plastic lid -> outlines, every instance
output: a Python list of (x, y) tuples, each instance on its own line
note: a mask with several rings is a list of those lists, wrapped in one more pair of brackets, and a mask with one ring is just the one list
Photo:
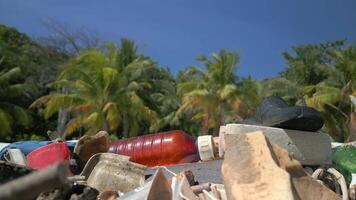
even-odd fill
[(214, 148), (213, 139), (211, 135), (207, 135), (203, 136), (199, 136), (197, 140), (198, 149), (200, 158), (203, 161), (213, 160), (215, 158), (214, 155)]

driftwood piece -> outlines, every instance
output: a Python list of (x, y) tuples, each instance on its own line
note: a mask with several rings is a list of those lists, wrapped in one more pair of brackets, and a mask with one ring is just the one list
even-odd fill
[(2, 161), (0, 159), (0, 185), (3, 184), (4, 184), (10, 181), (18, 178), (28, 174), (32, 172), (33, 170), (31, 168), (8, 162)]
[(65, 163), (61, 163), (56, 165), (51, 166), (43, 170), (35, 172), (9, 182), (0, 186), (0, 200), (21, 200), (34, 199), (42, 192), (48, 191), (56, 187), (58, 187), (65, 183), (68, 172), (68, 167)]

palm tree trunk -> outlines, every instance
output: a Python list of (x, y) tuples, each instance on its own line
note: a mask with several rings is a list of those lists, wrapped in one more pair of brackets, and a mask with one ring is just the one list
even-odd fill
[(222, 101), (220, 101), (219, 104), (218, 122), (214, 129), (213, 136), (215, 136), (215, 137), (219, 135), (219, 132), (220, 126), (224, 124), (225, 122), (224, 118), (225, 114), (224, 109), (225, 105), (224, 107), (224, 102)]
[(66, 123), (69, 117), (69, 113), (66, 109), (62, 108), (61, 107), (58, 113), (57, 127), (57, 131), (60, 136), (63, 136), (64, 134), (65, 129), (66, 125)]
[(349, 131), (349, 136), (347, 141), (350, 142), (356, 141), (356, 112), (351, 112), (350, 115)]
[(102, 126), (102, 130), (106, 131), (107, 133), (109, 130), (109, 126), (107, 121), (104, 117), (104, 121)]
[[(69, 117), (69, 113), (67, 109), (63, 108), (60, 108), (58, 113), (57, 126), (57, 130), (56, 130), (59, 135), (63, 138), (65, 130), (66, 127), (65, 127)], [(64, 87), (64, 88), (61, 89), (61, 93), (68, 94), (68, 89)]]
[(204, 135), (208, 135), (209, 127), (209, 121), (210, 115), (209, 117), (209, 112), (210, 111), (206, 110), (204, 116), (204, 118), (202, 122), (201, 133), (199, 134)]
[(129, 129), (128, 118), (128, 114), (125, 110), (123, 113), (123, 136), (124, 138), (128, 138), (129, 136)]

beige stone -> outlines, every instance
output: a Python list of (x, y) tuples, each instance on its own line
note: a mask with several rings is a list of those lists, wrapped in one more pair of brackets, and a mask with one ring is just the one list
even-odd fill
[[(331, 164), (331, 138), (327, 134), (316, 132), (311, 132), (292, 130), (277, 128), (261, 126), (250, 125), (242, 124), (228, 124), (223, 128), (221, 128), (221, 135), (228, 134), (245, 134), (247, 133), (261, 130), (264, 134), (271, 142), (288, 151), (289, 155), (301, 162), (302, 165), (318, 165)], [(224, 142), (220, 142), (224, 147)], [(219, 147), (219, 150), (223, 149), (223, 147)]]
[(226, 148), (225, 157), (222, 167), (222, 171), (227, 195), (229, 199), (236, 199), (240, 200), (249, 199), (282, 199), (286, 200), (291, 199), (340, 199), (336, 194), (324, 186), (318, 183), (306, 174), (298, 161), (290, 157), (287, 151), (269, 142), (261, 130), (253, 133), (243, 134), (226, 134), (225, 137)]
[(237, 199), (241, 200), (246, 199), (279, 199), (284, 200), (293, 199), (292, 188), (289, 174), (284, 170), (278, 167), (278, 165), (274, 162), (268, 146), (268, 144), (262, 132), (255, 132), (257, 133), (245, 134), (234, 134), (236, 135), (229, 134), (225, 135), (226, 150), (225, 157), (222, 167), (222, 174), (223, 174), (226, 191), (229, 199)]

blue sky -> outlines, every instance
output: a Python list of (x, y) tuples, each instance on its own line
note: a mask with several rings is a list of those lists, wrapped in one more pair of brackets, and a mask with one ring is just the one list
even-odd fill
[(311, 43), (321, 43), (327, 41), (347, 38), (349, 43), (356, 43), (356, 0), (251, 0), (247, 1), (233, 0), (106, 0), (99, 1), (83, 0), (0, 0), (0, 23), (17, 28), (21, 31), (33, 36), (42, 36), (48, 34), (41, 22), (45, 18), (49, 17), (77, 27), (85, 27), (99, 33), (103, 39), (119, 41), (120, 37), (126, 37), (136, 40), (144, 53), (159, 62), (160, 66), (169, 66), (174, 73), (188, 66), (197, 64), (195, 57), (200, 54), (208, 55), (222, 48), (235, 50), (240, 53), (241, 61), (237, 73), (243, 76), (251, 75), (255, 78), (260, 79), (273, 76), (285, 68), (286, 64), (281, 54), (284, 51), (288, 51), (292, 45)]

